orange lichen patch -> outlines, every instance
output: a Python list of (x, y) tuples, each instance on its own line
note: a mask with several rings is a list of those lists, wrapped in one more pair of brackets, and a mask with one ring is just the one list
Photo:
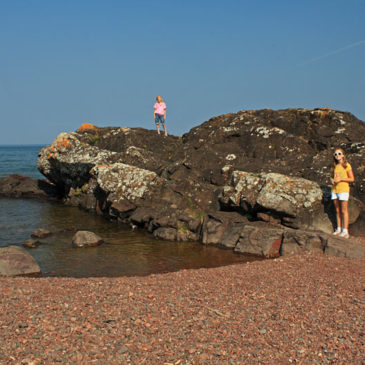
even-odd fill
[(77, 131), (78, 132), (79, 132), (87, 130), (95, 130), (96, 128), (93, 124), (89, 123), (84, 123), (84, 125), (83, 123)]
[(56, 155), (56, 153), (54, 152), (49, 152), (47, 156), (47, 158), (48, 160)]
[(103, 167), (107, 168), (111, 168), (111, 165), (109, 164), (101, 164), (96, 166), (99, 168), (105, 168)]
[(62, 139), (62, 140), (56, 142), (55, 144), (56, 148), (58, 148), (63, 147), (68, 148), (72, 147), (72, 144), (70, 140), (66, 137), (65, 137), (63, 138)]

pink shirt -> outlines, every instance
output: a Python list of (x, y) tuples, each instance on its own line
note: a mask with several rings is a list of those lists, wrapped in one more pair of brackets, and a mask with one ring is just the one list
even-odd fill
[(162, 115), (164, 115), (164, 112), (166, 108), (166, 105), (163, 101), (161, 104), (157, 102), (154, 105), (155, 114), (156, 113)]

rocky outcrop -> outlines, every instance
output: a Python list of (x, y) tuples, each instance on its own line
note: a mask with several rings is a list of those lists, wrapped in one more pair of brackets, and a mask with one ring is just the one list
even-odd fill
[(30, 198), (55, 199), (60, 197), (58, 190), (55, 185), (47, 181), (43, 180), (39, 180), (24, 176), (14, 174), (6, 177), (0, 177), (0, 197)]
[(37, 275), (41, 273), (40, 268), (33, 257), (25, 250), (17, 246), (8, 246), (10, 247), (0, 248), (0, 276), (10, 276), (33, 275)]
[[(333, 229), (333, 208), (329, 198), (329, 180), (333, 149), (338, 146), (344, 148), (353, 167), (356, 179), (352, 189), (353, 198), (350, 204), (351, 222), (355, 225), (364, 215), (365, 187), (363, 183), (365, 176), (365, 124), (350, 114), (323, 108), (313, 110), (301, 109), (245, 111), (213, 118), (192, 130), (181, 138), (170, 136), (161, 139), (155, 131), (115, 127), (101, 128), (91, 125), (81, 127), (78, 131), (60, 134), (51, 145), (43, 149), (39, 154), (38, 169), (63, 192), (65, 203), (92, 210), (110, 219), (144, 227), (156, 237), (171, 240), (200, 240), (205, 244), (213, 244), (233, 249), (237, 252), (247, 252), (272, 257), (286, 252), (296, 245), (277, 238), (289, 229), (329, 232)], [(317, 249), (320, 245), (323, 252), (327, 246), (316, 239), (312, 242), (308, 237), (311, 242), (303, 246)], [(260, 219), (261, 229), (248, 227), (253, 223), (257, 226)], [(268, 241), (260, 246), (252, 242), (261, 240)]]

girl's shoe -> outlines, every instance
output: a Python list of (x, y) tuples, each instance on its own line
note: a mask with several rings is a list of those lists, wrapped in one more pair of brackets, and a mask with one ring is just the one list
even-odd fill
[(341, 231), (339, 230), (335, 230), (332, 234), (332, 235), (337, 236), (341, 234)]
[(349, 238), (350, 237), (348, 233), (346, 232), (341, 232), (339, 235), (339, 237), (345, 238)]

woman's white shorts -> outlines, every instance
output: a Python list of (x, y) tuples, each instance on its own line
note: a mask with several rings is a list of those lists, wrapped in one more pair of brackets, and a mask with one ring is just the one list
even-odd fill
[(341, 201), (348, 201), (349, 199), (349, 193), (346, 192), (342, 193), (335, 193), (331, 192), (331, 199), (333, 200), (337, 199)]

